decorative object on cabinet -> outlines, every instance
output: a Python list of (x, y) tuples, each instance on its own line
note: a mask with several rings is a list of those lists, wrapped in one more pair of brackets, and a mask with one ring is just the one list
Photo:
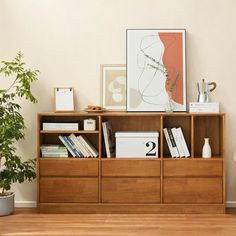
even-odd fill
[(202, 158), (211, 158), (212, 155), (211, 150), (210, 143), (209, 142), (209, 138), (204, 138), (204, 143), (202, 151)]
[[(210, 92), (214, 91), (216, 88), (216, 83), (214, 82), (205, 82), (205, 79), (202, 79), (201, 86), (198, 82), (197, 84), (198, 92), (198, 97), (197, 101), (200, 103), (210, 102)], [(211, 89), (210, 86), (213, 86)]]
[[(212, 92), (216, 87), (216, 83), (214, 82), (205, 82), (204, 78), (201, 83), (201, 85), (198, 81), (197, 86), (197, 91), (198, 93), (197, 102), (190, 102), (189, 105), (189, 111), (192, 113), (219, 113), (220, 111), (220, 106), (219, 102), (211, 102), (210, 96), (210, 92)], [(209, 87), (212, 86), (212, 88)]]
[(84, 119), (84, 130), (96, 130), (96, 120), (91, 118), (87, 118), (89, 119)]
[(93, 105), (88, 105), (84, 110), (85, 112), (92, 113), (99, 113), (104, 112), (107, 110), (101, 106)]
[[(38, 185), (39, 192), (38, 201), (38, 211), (46, 213), (147, 213), (224, 213), (225, 207), (225, 114), (160, 113), (130, 112), (78, 113), (42, 113), (38, 115), (39, 127), (38, 143), (39, 147), (45, 144), (60, 144), (58, 137), (60, 130), (48, 132), (40, 130), (42, 122), (76, 122), (83, 124), (83, 120), (90, 117), (96, 120), (97, 130), (93, 131), (80, 130), (72, 132), (76, 135), (85, 135), (98, 152), (98, 158), (73, 158), (70, 153), (68, 158), (42, 158), (38, 148), (38, 174), (39, 178)], [(159, 132), (159, 158), (123, 158), (106, 158), (106, 154), (102, 126), (106, 122), (111, 122), (113, 132)], [(172, 158), (164, 133), (164, 128), (173, 129), (181, 128), (187, 146), (189, 150), (190, 158)], [(202, 158), (202, 142), (206, 136), (211, 139), (212, 158)]]
[(110, 110), (125, 110), (126, 108), (126, 69), (125, 65), (121, 64), (103, 64), (105, 65), (101, 65), (101, 97), (102, 105), (105, 109)]
[(55, 108), (55, 112), (70, 112), (74, 111), (74, 90), (73, 88), (69, 88), (61, 87), (59, 88), (55, 88), (54, 90)]
[(179, 111), (186, 111), (186, 73), (185, 30), (183, 29), (178, 30), (138, 29), (128, 29), (127, 32), (127, 111), (164, 111), (168, 110)]

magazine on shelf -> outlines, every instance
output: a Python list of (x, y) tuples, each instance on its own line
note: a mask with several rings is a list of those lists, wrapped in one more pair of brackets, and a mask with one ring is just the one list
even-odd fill
[(111, 121), (107, 121), (102, 123), (103, 133), (104, 138), (105, 146), (107, 157), (107, 158), (114, 157), (115, 155), (115, 140), (114, 135), (112, 129), (112, 125)]

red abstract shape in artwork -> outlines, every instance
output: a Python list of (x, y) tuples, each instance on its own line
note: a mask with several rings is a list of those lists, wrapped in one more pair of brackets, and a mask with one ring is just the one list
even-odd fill
[(164, 33), (160, 32), (159, 36), (165, 48), (163, 58), (163, 63), (165, 67), (168, 71), (168, 79), (166, 85), (166, 90), (169, 91), (171, 86), (175, 79), (177, 75), (179, 73), (179, 77), (176, 83), (172, 92), (172, 99), (176, 102), (182, 104), (183, 104), (184, 95), (183, 86), (183, 40), (182, 33), (174, 32), (167, 33), (163, 32)]

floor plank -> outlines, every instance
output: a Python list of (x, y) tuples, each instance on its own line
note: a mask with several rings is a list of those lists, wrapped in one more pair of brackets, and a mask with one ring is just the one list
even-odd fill
[(6, 236), (17, 235), (21, 236), (24, 235), (76, 235), (96, 235), (109, 236), (113, 235), (118, 236), (127, 236), (131, 235), (144, 236), (148, 235), (175, 236), (214, 236), (236, 236), (236, 211), (231, 209), (227, 210), (227, 214), (211, 215), (205, 215), (167, 214), (39, 214), (33, 209), (16, 209), (15, 214), (4, 217), (0, 217), (0, 235)]

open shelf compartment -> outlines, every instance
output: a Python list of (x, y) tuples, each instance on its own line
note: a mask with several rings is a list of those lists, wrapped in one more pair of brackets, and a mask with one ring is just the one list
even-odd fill
[(204, 138), (209, 138), (209, 140), (212, 152), (212, 158), (222, 158), (223, 154), (223, 116), (216, 115), (214, 116), (206, 116), (202, 115), (204, 116), (195, 116), (194, 119), (194, 157), (197, 158), (202, 158), (202, 150), (204, 143)]
[[(160, 141), (161, 121), (161, 116), (146, 116), (138, 115), (140, 116), (134, 115), (130, 115), (128, 116), (103, 116), (102, 118), (102, 122), (111, 121), (113, 134), (115, 136), (115, 133), (120, 131), (125, 132), (159, 132), (158, 145), (158, 155), (160, 158), (160, 147), (161, 149)], [(103, 133), (102, 134), (102, 156), (106, 158), (106, 153), (105, 149)], [(139, 158), (139, 156), (136, 157)], [(115, 137), (114, 138), (115, 141)]]
[[(166, 128), (181, 128), (187, 145), (188, 149), (190, 153), (190, 157), (192, 156), (191, 149), (191, 121), (192, 123), (190, 115), (186, 116), (179, 116), (181, 115), (176, 116), (170, 115), (172, 116), (163, 116), (163, 129)], [(163, 134), (163, 158), (171, 158), (171, 155), (169, 149), (164, 133)]]

